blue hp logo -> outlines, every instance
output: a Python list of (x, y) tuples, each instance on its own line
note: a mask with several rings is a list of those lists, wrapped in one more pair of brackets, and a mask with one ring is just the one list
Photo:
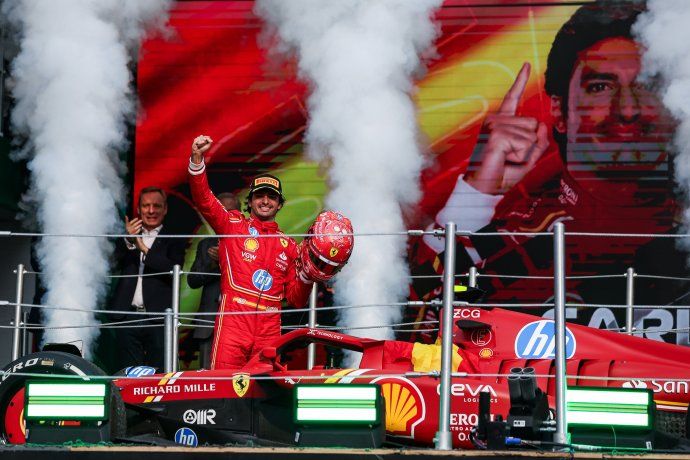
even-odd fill
[(250, 235), (254, 236), (258, 236), (259, 234), (259, 233), (255, 228), (250, 226), (248, 230)]
[(198, 438), (196, 434), (191, 428), (184, 427), (177, 430), (174, 437), (175, 443), (191, 447), (196, 447), (198, 444)]
[(254, 287), (260, 291), (267, 291), (271, 288), (273, 283), (273, 279), (269, 272), (265, 270), (261, 269), (257, 270), (253, 273), (252, 280)]
[(125, 373), (127, 377), (139, 377), (151, 375), (155, 374), (155, 368), (146, 366), (133, 366), (125, 369)]
[[(518, 358), (533, 359), (551, 359), (555, 358), (555, 330), (554, 321), (550, 320), (540, 320), (528, 324), (523, 327), (518, 334), (515, 341), (515, 354)], [(565, 340), (566, 350), (566, 358), (570, 358), (575, 354), (576, 348), (576, 341), (574, 335), (567, 327)]]

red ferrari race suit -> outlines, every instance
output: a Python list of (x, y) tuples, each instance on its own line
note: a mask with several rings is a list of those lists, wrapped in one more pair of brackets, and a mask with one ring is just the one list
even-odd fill
[[(220, 313), (245, 312), (249, 314), (218, 315), (215, 322), (215, 331), (211, 357), (211, 369), (242, 368), (253, 354), (258, 352), (280, 335), (281, 318), (279, 313), (255, 313), (267, 311), (280, 311), (283, 299), (295, 307), (305, 306), (313, 283), (301, 281), (294, 264), (298, 255), (297, 246), (294, 240), (282, 234), (276, 222), (265, 222), (245, 217), (239, 210), (227, 211), (209, 189), (204, 167), (197, 171), (190, 170), (189, 180), (193, 199), (198, 209), (217, 234), (239, 235), (243, 237), (221, 238), (218, 251), (221, 274), (221, 292)], [(278, 235), (275, 237), (262, 237), (265, 235)]]

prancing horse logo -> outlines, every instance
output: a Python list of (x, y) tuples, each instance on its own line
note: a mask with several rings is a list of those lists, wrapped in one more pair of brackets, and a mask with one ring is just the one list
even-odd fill
[(249, 389), (250, 381), (249, 374), (244, 373), (240, 374), (236, 374), (233, 378), (233, 388), (236, 393), (240, 398), (244, 396)]

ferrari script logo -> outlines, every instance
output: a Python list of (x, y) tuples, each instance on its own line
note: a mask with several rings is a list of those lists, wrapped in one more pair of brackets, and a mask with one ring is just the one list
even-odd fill
[(337, 248), (333, 247), (331, 247), (329, 253), (330, 257), (333, 257), (337, 255), (339, 251), (338, 250)]
[(239, 397), (243, 397), (245, 395), (249, 388), (250, 383), (249, 374), (243, 374), (236, 374), (233, 378), (233, 388), (236, 393)]

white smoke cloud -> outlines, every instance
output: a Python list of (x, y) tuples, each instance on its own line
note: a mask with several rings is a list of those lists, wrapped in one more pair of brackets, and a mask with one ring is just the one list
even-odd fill
[[(117, 210), (124, 197), (124, 188), (120, 178), (125, 169), (118, 159), (118, 152), (126, 143), (125, 119), (135, 114), (129, 66), (131, 53), (144, 34), (144, 24), (165, 22), (169, 0), (14, 0), (3, 3), (3, 14), (17, 27), (20, 38), (20, 52), (12, 64), (13, 94), (17, 102), (12, 117), (14, 128), (28, 138), (27, 146), (18, 156), (28, 159), (31, 181), (27, 199), (35, 202), (38, 211), (37, 219), (43, 232), (54, 234), (100, 234), (123, 230)], [(82, 309), (95, 309), (103, 297), (112, 244), (104, 239), (90, 238), (44, 238), (37, 249), (47, 290), (43, 303)], [(88, 354), (99, 329), (46, 329), (45, 342), (69, 342), (83, 340), (84, 353)], [(57, 327), (90, 324), (94, 322), (93, 314), (44, 309), (47, 327)]]
[[(438, 32), (430, 16), (443, 0), (343, 0), (333, 1), (311, 0), (257, 0), (256, 12), (266, 20), (280, 39), (280, 51), (297, 53), (300, 76), (311, 84), (308, 99), (309, 123), (306, 135), (307, 155), (328, 167), (331, 190), (326, 203), (329, 208), (341, 211), (352, 220), (355, 232), (393, 233), (406, 231), (401, 212), (419, 199), (418, 177), (424, 161), (419, 144), (415, 107), (411, 97), (414, 90), (412, 78), (421, 68), (421, 54), (428, 50)], [(408, 293), (409, 271), (405, 258), (406, 236), (361, 236), (356, 238), (355, 249), (348, 265), (336, 279), (336, 303), (350, 305), (373, 304), (381, 306), (364, 309), (343, 310), (339, 324), (351, 327), (389, 325), (401, 321), (401, 308), (386, 306), (405, 299)], [(346, 331), (373, 338), (393, 338), (391, 327)]]
[[(678, 122), (674, 138), (674, 149), (677, 154), (674, 160), (676, 180), (690, 200), (690, 103), (690, 29), (690, 2), (683, 0), (649, 0), (647, 4), (648, 11), (640, 15), (634, 27), (635, 34), (644, 47), (643, 54), (643, 68), (641, 74), (641, 79), (659, 78), (659, 89), (661, 100)], [(683, 214), (684, 232), (690, 231), (690, 209), (686, 209)], [(679, 241), (689, 251), (690, 243), (684, 239)]]

